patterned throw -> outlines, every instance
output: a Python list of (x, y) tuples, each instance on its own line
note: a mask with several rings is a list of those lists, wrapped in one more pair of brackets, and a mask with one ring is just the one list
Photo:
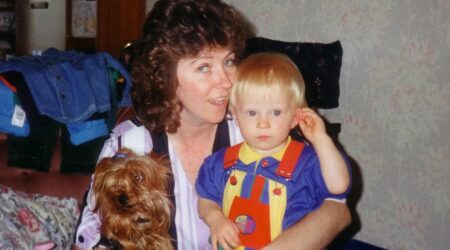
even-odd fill
[(54, 197), (37, 194), (29, 194), (22, 192), (15, 191), (9, 187), (0, 184), (0, 249), (33, 249), (37, 250), (52, 249), (70, 249), (74, 231), (79, 215), (77, 200), (73, 198), (67, 198), (61, 199)]

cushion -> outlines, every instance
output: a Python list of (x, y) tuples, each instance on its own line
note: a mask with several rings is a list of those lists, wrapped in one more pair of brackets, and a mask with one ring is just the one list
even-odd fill
[(289, 42), (273, 40), (262, 37), (254, 37), (247, 40), (246, 48), (244, 52), (244, 57), (256, 52), (276, 52), (285, 54), (290, 57), (300, 70), (305, 81), (306, 89), (306, 99), (309, 107), (327, 109), (336, 108), (339, 104), (339, 80), (342, 61), (343, 50), (340, 41), (330, 43)]

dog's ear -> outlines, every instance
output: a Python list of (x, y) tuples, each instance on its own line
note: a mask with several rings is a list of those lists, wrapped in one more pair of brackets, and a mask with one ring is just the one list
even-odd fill
[(146, 155), (155, 161), (159, 164), (160, 164), (164, 165), (169, 166), (170, 162), (169, 161), (169, 157), (167, 155), (163, 155), (155, 152), (153, 151), (152, 151)]
[(112, 160), (113, 159), (109, 157), (105, 157), (98, 163), (95, 169), (95, 173), (94, 174), (100, 173), (105, 171), (111, 164)]
[(149, 157), (153, 160), (159, 165), (163, 167), (164, 167), (169, 170), (169, 175), (171, 175), (171, 169), (170, 160), (168, 156), (166, 155), (162, 155), (153, 151), (152, 151), (148, 154), (148, 158)]
[(168, 156), (159, 154), (153, 151), (152, 151), (146, 155), (149, 157), (151, 162), (155, 163), (158, 170), (159, 178), (164, 185), (164, 189), (167, 191), (169, 188), (170, 178), (172, 178), (172, 174), (170, 162)]
[(102, 177), (106, 171), (108, 167), (109, 167), (111, 162), (111, 158), (103, 158), (97, 165), (95, 169), (93, 178), (94, 180), (94, 185), (95, 187), (96, 183), (101, 182)]
[[(114, 161), (118, 159), (122, 159), (137, 156), (130, 149), (126, 148), (122, 148), (117, 151), (117, 153), (112, 157), (106, 157), (101, 160), (100, 161), (97, 165), (94, 172), (94, 185), (97, 179), (97, 182), (102, 182), (103, 177), (106, 172), (110, 169)], [(121, 158), (116, 156), (121, 155)]]
[(109, 157), (105, 157), (98, 163), (95, 169), (93, 177), (93, 184), (94, 192), (97, 193), (101, 190), (103, 190), (103, 186), (106, 184), (105, 181), (105, 176), (108, 172), (108, 171), (111, 167), (113, 160), (113, 159)]

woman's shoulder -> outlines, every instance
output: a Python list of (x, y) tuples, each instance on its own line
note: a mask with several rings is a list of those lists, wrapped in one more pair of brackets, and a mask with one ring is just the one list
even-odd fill
[(116, 150), (126, 147), (132, 150), (138, 154), (145, 154), (150, 152), (153, 147), (152, 139), (149, 131), (145, 127), (136, 117), (132, 119), (126, 120), (118, 124), (112, 131), (110, 137), (105, 144), (109, 145)]
[(113, 135), (118, 136), (127, 135), (125, 134), (132, 133), (138, 131), (146, 131), (146, 129), (142, 122), (136, 117), (131, 119), (125, 120), (119, 123), (113, 128), (112, 133)]

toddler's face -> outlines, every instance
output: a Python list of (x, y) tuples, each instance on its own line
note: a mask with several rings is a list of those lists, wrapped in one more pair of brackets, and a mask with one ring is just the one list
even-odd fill
[(268, 155), (276, 152), (282, 149), (285, 144), (290, 131), (297, 123), (295, 115), (298, 108), (288, 95), (287, 90), (275, 91), (269, 89), (263, 93), (243, 95), (239, 98), (232, 110), (244, 138), (252, 149), (263, 155)]

